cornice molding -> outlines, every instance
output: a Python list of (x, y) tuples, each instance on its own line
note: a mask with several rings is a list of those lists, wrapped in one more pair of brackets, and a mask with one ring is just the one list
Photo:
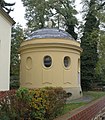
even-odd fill
[(6, 10), (3, 10), (0, 6), (0, 12), (12, 25), (16, 24), (15, 23), (15, 21), (4, 11)]
[[(32, 50), (45, 49), (55, 49), (56, 52), (56, 49), (70, 49), (77, 51), (81, 53), (83, 51), (81, 47), (67, 43), (59, 43), (61, 42), (58, 43), (54, 42), (56, 43), (52, 42), (54, 43), (49, 42), (51, 43), (39, 43), (29, 44), (25, 44), (25, 45), (20, 47), (19, 52), (23, 52), (24, 50), (24, 53), (26, 49), (26, 51), (29, 50), (29, 51)], [(61, 50), (61, 51), (62, 51), (63, 50)]]

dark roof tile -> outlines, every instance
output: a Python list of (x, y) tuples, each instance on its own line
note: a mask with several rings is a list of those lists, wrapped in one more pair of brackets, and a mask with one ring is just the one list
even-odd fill
[(29, 40), (36, 38), (62, 38), (74, 40), (74, 38), (68, 33), (62, 30), (53, 28), (42, 28), (44, 29), (40, 29), (33, 32), (32, 31), (31, 35), (26, 39)]

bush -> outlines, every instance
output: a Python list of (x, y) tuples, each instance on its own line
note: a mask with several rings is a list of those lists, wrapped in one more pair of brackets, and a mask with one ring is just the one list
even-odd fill
[(24, 111), (24, 110), (20, 113), (26, 113), (27, 116), (30, 117), (31, 120), (45, 120), (45, 117), (44, 119), (46, 110), (48, 96), (47, 94), (47, 90), (43, 89), (29, 89), (31, 90), (24, 88), (20, 88), (17, 92), (17, 96), (18, 100), (26, 105), (28, 105), (24, 107), (29, 111)]
[(0, 100), (0, 120), (13, 120), (14, 119), (15, 120), (16, 116), (17, 116), (16, 111), (16, 106), (15, 108), (16, 102), (16, 95), (15, 94), (10, 92), (11, 93), (7, 92), (5, 97), (2, 97), (4, 98)]
[(31, 116), (30, 113), (31, 115), (31, 108), (29, 103), (31, 99), (30, 92), (29, 94), (29, 89), (25, 88), (21, 88), (19, 89), (18, 89), (16, 93), (17, 103), (16, 110), (17, 108), (17, 113), (20, 117), (21, 119), (25, 119), (29, 120)]
[(48, 91), (48, 106), (47, 107), (45, 116), (47, 120), (51, 120), (60, 114), (62, 114), (60, 113), (64, 110), (62, 110), (66, 101), (67, 95), (65, 91), (64, 92), (63, 88), (59, 87), (60, 88), (55, 88), (49, 87), (45, 89)]
[[(11, 91), (6, 93), (6, 97), (5, 95), (0, 101), (0, 120), (21, 120), (27, 118), (27, 120), (29, 120), (30, 116), (26, 116), (30, 114), (27, 113), (30, 113), (31, 108), (27, 103), (28, 99), (26, 102), (25, 98), (21, 97), (19, 97), (23, 94), (21, 93), (27, 94), (28, 90), (29, 89), (24, 89), (17, 91), (17, 93), (11, 93)], [(21, 94), (18, 94), (19, 93)]]
[(31, 99), (30, 104), (30, 105), (32, 109), (31, 117), (39, 120), (45, 120), (45, 115), (48, 104), (48, 94), (47, 90), (43, 89), (34, 89), (30, 90)]
[(57, 88), (47, 87), (48, 88), (34, 89), (21, 88), (17, 90), (16, 94), (8, 94), (5, 98), (0, 101), (0, 120), (51, 120), (53, 119), (61, 113), (63, 108), (66, 101), (67, 96), (65, 91), (61, 88)]

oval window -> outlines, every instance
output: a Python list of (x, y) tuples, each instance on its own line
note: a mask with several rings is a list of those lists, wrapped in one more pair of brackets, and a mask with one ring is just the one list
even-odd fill
[(66, 68), (70, 66), (70, 57), (66, 56), (65, 58), (64, 56), (64, 65)]
[(44, 66), (46, 67), (50, 67), (52, 63), (52, 60), (50, 56), (45, 56), (44, 59)]

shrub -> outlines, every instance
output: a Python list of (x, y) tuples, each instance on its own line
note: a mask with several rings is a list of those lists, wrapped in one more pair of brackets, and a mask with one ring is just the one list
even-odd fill
[(31, 108), (29, 103), (31, 100), (31, 96), (29, 92), (29, 89), (25, 88), (21, 88), (19, 89), (18, 89), (16, 93), (17, 103), (16, 110), (17, 108), (17, 114), (21, 117), (19, 118), (26, 119), (28, 119), (26, 120), (30, 119), (31, 115)]
[(4, 98), (0, 100), (0, 120), (13, 120), (14, 119), (15, 120), (16, 116), (17, 116), (16, 111), (16, 106), (15, 108), (16, 102), (16, 98), (15, 94), (10, 92), (11, 93), (7, 92), (5, 97), (2, 97)]
[[(30, 120), (27, 118), (29, 118), (31, 117), (27, 115), (30, 115), (27, 113), (30, 113), (30, 107), (25, 100), (26, 99), (20, 98), (20, 97), (18, 93), (20, 93), (20, 91), (17, 91), (17, 94), (13, 93), (12, 94), (10, 90), (10, 94), (8, 91), (6, 94), (6, 96), (2, 97), (4, 98), (0, 100), (0, 120), (21, 120), (25, 118), (26, 118), (28, 119), (26, 120)], [(25, 91), (24, 93), (26, 93)], [(21, 92), (22, 94), (22, 91)]]
[(0, 120), (51, 120), (55, 118), (56, 116), (60, 114), (66, 101), (67, 94), (66, 93), (62, 88), (60, 88), (46, 87), (48, 88), (34, 89), (21, 88), (17, 90), (16, 94), (9, 94), (0, 101)]
[(60, 113), (64, 110), (62, 110), (66, 101), (67, 97), (66, 91), (62, 90), (64, 89), (60, 87), (53, 88), (55, 87), (47, 87), (49, 88), (45, 88), (48, 92), (48, 106), (47, 107), (45, 116), (47, 120), (51, 120), (60, 114), (62, 114)]
[[(45, 87), (47, 88), (35, 89), (31, 89), (29, 90), (25, 88), (22, 88), (17, 91), (17, 95), (21, 102), (23, 101), (23, 102), (25, 101), (28, 105), (29, 106), (30, 106), (30, 110), (29, 109), (28, 107), (28, 111), (29, 110), (28, 112), (30, 114), (30, 118), (33, 120), (33, 119), (38, 120), (51, 120), (60, 114), (63, 110), (62, 110), (66, 101), (67, 95), (65, 91), (61, 87), (57, 88), (51, 87)], [(30, 113), (29, 111), (31, 111)]]
[[(47, 94), (47, 90), (43, 89), (33, 89), (21, 88), (17, 91), (17, 95), (16, 93), (18, 99), (23, 106), (23, 102), (25, 106), (25, 109), (28, 111), (22, 110), (21, 109), (21, 113), (26, 113), (27, 116), (31, 118), (31, 120), (45, 120), (45, 115), (47, 104), (48, 95)], [(23, 114), (22, 115), (23, 117)]]

